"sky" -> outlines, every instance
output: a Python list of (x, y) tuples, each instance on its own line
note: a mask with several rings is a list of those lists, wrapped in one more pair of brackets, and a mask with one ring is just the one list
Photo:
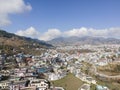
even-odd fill
[(59, 37), (65, 37), (76, 36), (80, 37), (85, 36), (93, 36), (109, 38), (120, 38), (120, 0), (0, 0), (0, 29), (5, 30), (9, 32), (17, 34), (17, 35), (29, 37), (47, 41)]

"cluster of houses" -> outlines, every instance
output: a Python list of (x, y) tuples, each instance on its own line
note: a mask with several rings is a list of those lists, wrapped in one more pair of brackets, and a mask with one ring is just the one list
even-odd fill
[[(1, 66), (0, 75), (0, 87), (1, 89), (16, 90), (48, 90), (52, 90), (51, 87), (50, 81), (55, 80), (57, 80), (63, 78), (65, 75), (66, 77), (66, 70), (60, 68), (65, 65), (62, 64), (64, 64), (62, 60), (61, 61), (57, 54), (52, 57), (49, 53), (45, 53), (41, 55), (38, 56), (26, 55), (22, 53), (18, 53), (20, 54), (14, 55), (13, 54), (12, 59), (7, 60), (5, 59), (10, 58), (4, 55), (0, 55), (0, 68)], [(57, 89), (54, 90), (65, 90), (61, 87), (52, 87)], [(10, 63), (14, 63), (14, 68), (9, 67), (11, 66)], [(7, 61), (9, 61), (9, 65), (8, 63)], [(6, 69), (7, 68), (9, 69)]]
[(47, 81), (43, 79), (34, 79), (32, 80), (24, 80), (18, 81), (14, 81), (8, 82), (10, 81), (5, 81), (0, 83), (0, 87), (1, 89), (14, 90), (37, 90), (35, 89), (40, 90), (49, 90), (50, 87), (48, 86), (50, 86), (48, 81)]
[[(58, 80), (66, 76), (68, 72), (69, 72), (73, 73), (76, 77), (89, 84), (96, 84), (97, 82), (92, 77), (87, 75), (82, 72), (81, 71), (80, 69), (82, 66), (81, 62), (84, 61), (94, 65), (95, 66), (102, 66), (106, 65), (111, 62), (115, 61), (119, 61), (120, 55), (120, 53), (118, 49), (118, 46), (114, 47), (112, 47), (110, 53), (108, 50), (107, 52), (104, 50), (109, 49), (109, 46), (92, 46), (94, 47), (87, 45), (89, 46), (74, 47), (76, 51), (75, 53), (71, 54), (68, 52), (59, 52), (59, 51), (72, 49), (73, 51), (73, 48), (69, 47), (71, 46), (62, 48), (60, 47), (56, 49), (49, 49), (44, 53), (40, 55), (30, 55), (22, 53), (18, 53), (17, 55), (9, 56), (4, 55), (0, 55), (0, 88), (6, 88), (9, 90), (27, 90), (25, 89), (32, 90), (48, 90), (52, 87), (54, 88), (56, 87), (51, 86), (50, 81)], [(77, 52), (76, 48), (77, 49), (89, 49), (94, 51), (95, 52), (83, 53)], [(12, 63), (14, 68), (9, 68), (6, 70), (5, 68), (8, 66), (12, 65)], [(60, 88), (59, 90), (64, 90), (60, 87), (57, 88)], [(103, 90), (105, 89), (100, 89)]]

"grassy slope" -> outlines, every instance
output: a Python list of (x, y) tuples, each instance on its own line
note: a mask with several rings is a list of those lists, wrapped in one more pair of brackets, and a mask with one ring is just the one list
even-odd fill
[(111, 90), (120, 90), (120, 84), (113, 82), (106, 82), (98, 80), (98, 84), (101, 85), (106, 86)]
[(73, 74), (69, 73), (67, 76), (59, 80), (55, 81), (52, 82), (54, 86), (61, 86), (62, 87), (66, 90), (78, 90), (78, 89), (82, 84), (83, 86), (83, 83), (80, 79), (76, 78)]
[(116, 75), (120, 75), (120, 63), (119, 62), (116, 62), (109, 64), (105, 66), (101, 66), (96, 69), (101, 73), (105, 73), (104, 74), (113, 76)]

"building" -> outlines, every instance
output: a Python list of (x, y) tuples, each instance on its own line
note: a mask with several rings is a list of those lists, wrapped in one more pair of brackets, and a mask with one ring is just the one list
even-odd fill
[(99, 85), (97, 85), (96, 88), (96, 90), (109, 90), (108, 87)]
[(29, 86), (35, 86), (37, 90), (45, 90), (49, 88), (49, 85), (45, 79), (33, 79), (35, 80), (31, 80)]
[(90, 90), (90, 85), (88, 84), (83, 84), (80, 88), (79, 90)]

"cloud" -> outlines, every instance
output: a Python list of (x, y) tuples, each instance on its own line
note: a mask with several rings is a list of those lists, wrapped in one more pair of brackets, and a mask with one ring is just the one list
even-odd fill
[(79, 29), (74, 29), (67, 31), (64, 32), (64, 36), (69, 36), (67, 37), (74, 36), (78, 36), (78, 37), (87, 35), (88, 33), (87, 28), (83, 27)]
[(98, 37), (113, 38), (119, 38), (120, 40), (120, 28), (119, 27), (117, 28), (100, 29), (96, 29), (90, 28), (82, 27), (80, 28), (75, 28), (71, 30), (69, 30), (62, 32), (60, 30), (56, 29), (56, 31), (52, 30), (54, 31), (50, 30), (49, 30), (42, 35), (39, 39), (41, 39), (47, 41), (51, 40), (57, 37), (68, 37), (75, 36), (80, 37), (87, 36)]
[(120, 39), (120, 28), (110, 28), (108, 34), (109, 37), (113, 37), (118, 38)]
[(60, 30), (56, 29), (49, 29), (48, 31), (42, 34), (39, 38), (41, 40), (43, 40), (48, 41), (61, 36), (62, 32), (61, 34)]
[(69, 30), (69, 31), (64, 32), (65, 36), (69, 36), (67, 37), (72, 36), (76, 36), (80, 37), (87, 36), (92, 36), (103, 37), (108, 35), (108, 29), (105, 29), (101, 30), (103, 29), (99, 30), (91, 28), (87, 28), (83, 27), (82, 28)]
[(25, 30), (18, 30), (15, 34), (20, 36), (24, 36), (34, 38), (38, 38), (38, 37), (40, 34), (35, 28), (31, 26), (31, 27)]
[(25, 4), (24, 0), (0, 0), (0, 26), (5, 26), (9, 24), (11, 24), (11, 22), (9, 18), (10, 13), (11, 14), (22, 13), (26, 11), (30, 11), (32, 8), (30, 4)]
[(26, 36), (39, 39), (40, 40), (48, 41), (58, 37), (68, 37), (75, 36), (80, 37), (87, 36), (98, 37), (113, 38), (119, 38), (120, 40), (120, 28), (113, 28), (103, 29), (99, 29), (87, 28), (83, 27), (76, 29), (74, 27), (74, 29), (61, 32), (59, 29), (47, 29), (49, 30), (43, 33), (38, 32), (34, 27), (31, 27), (25, 30), (21, 30), (17, 31), (17, 33), (15, 34), (22, 36)]
[(69, 30), (65, 32), (62, 32), (65, 34), (63, 35), (68, 37), (72, 36), (76, 36), (80, 37), (87, 36), (99, 37), (112, 38), (120, 38), (120, 28), (115, 28), (101, 29), (97, 29), (89, 28), (81, 27), (83, 28)]

